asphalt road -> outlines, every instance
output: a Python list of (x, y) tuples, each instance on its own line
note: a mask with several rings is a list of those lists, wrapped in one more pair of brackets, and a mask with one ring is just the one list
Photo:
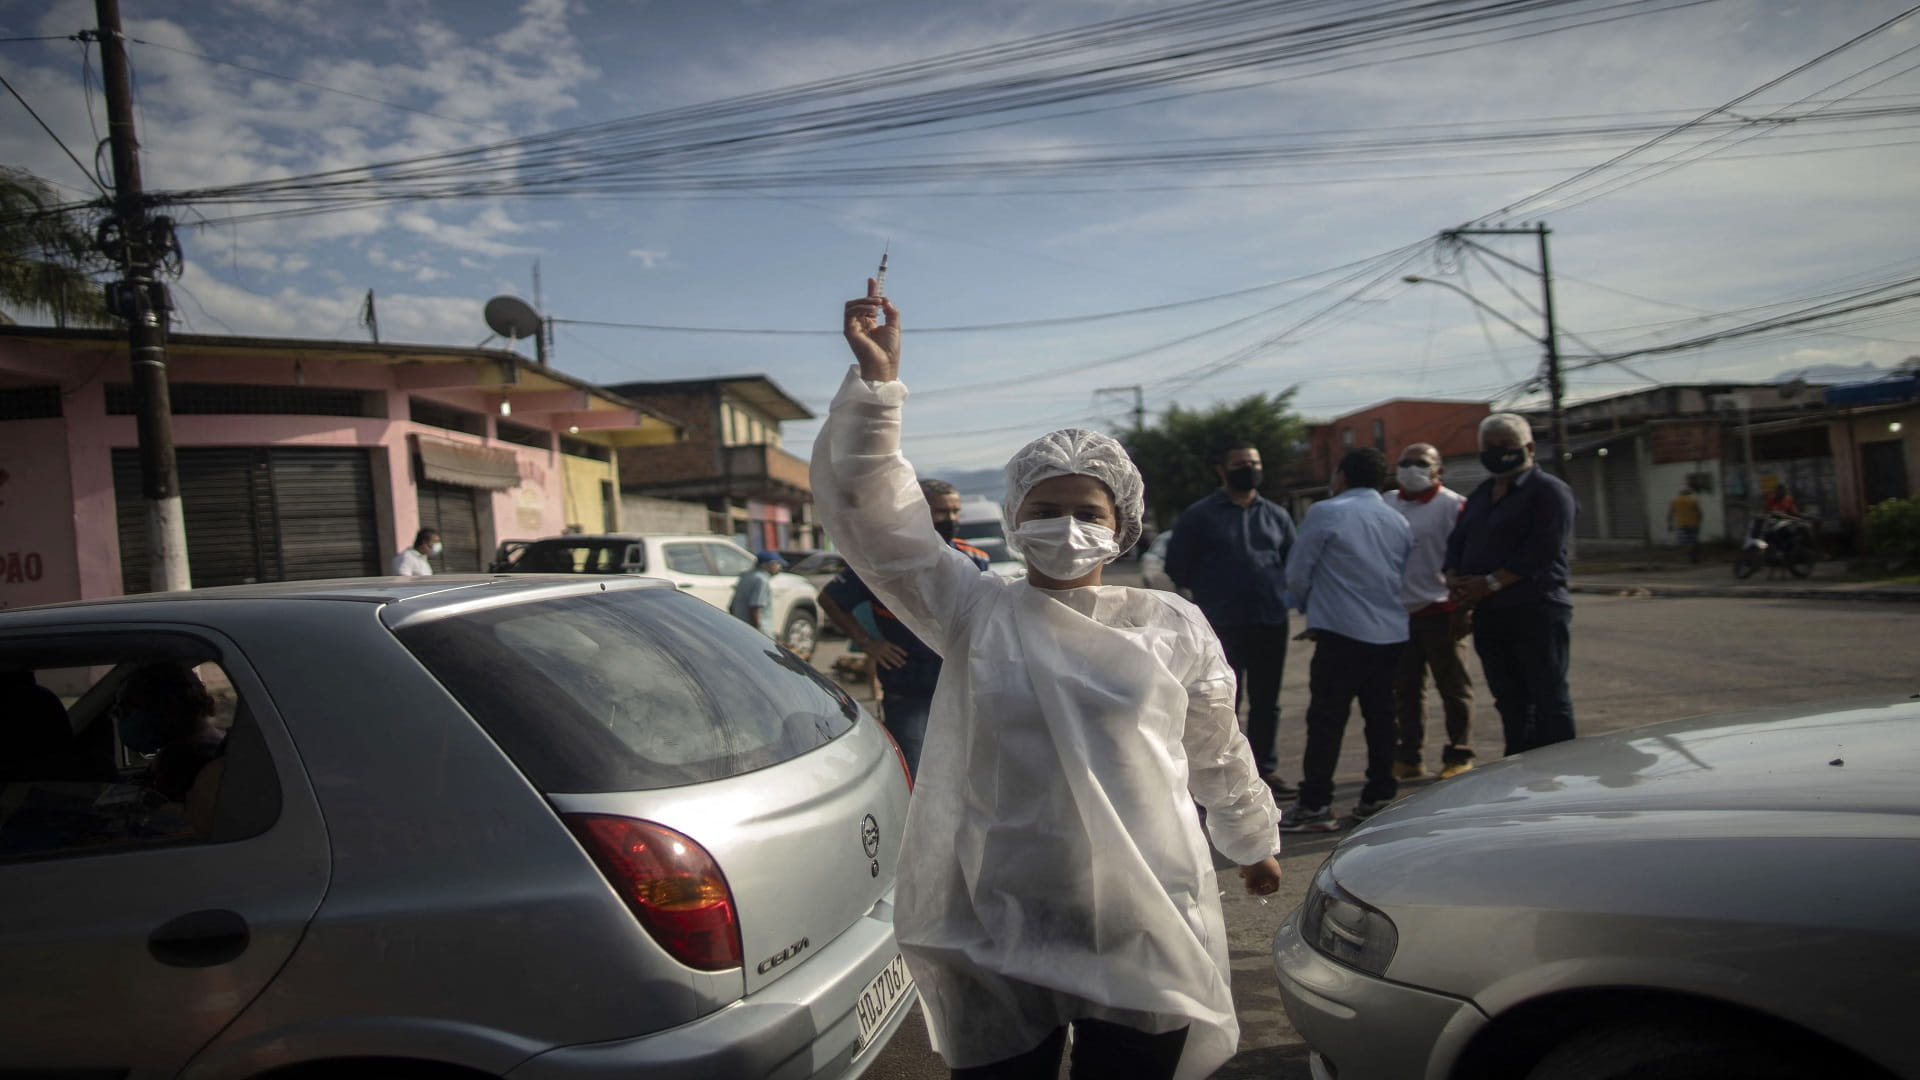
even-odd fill
[[(1821, 702), (1857, 696), (1920, 693), (1920, 673), (1912, 643), (1920, 638), (1920, 605), (1839, 601), (1576, 596), (1571, 684), (1579, 732), (1593, 734), (1681, 716), (1783, 702)], [(1241, 1051), (1216, 1077), (1307, 1080), (1306, 1050), (1293, 1031), (1278, 997), (1269, 952), (1270, 936), (1286, 912), (1299, 903), (1313, 874), (1341, 834), (1286, 837), (1282, 891), (1264, 901), (1244, 895), (1222, 859), (1223, 902), (1228, 930), (1235, 1000), (1242, 1026)], [(865, 1074), (872, 1080), (945, 1080), (946, 1067), (928, 1047), (925, 1029), (916, 1011)], [(1301, 722), (1307, 701), (1306, 674), (1311, 645), (1295, 642), (1283, 682), (1280, 748), (1283, 771), (1294, 777), (1304, 740)], [(1344, 810), (1356, 799), (1365, 759), (1354, 718), (1337, 775), (1335, 809)], [(1474, 745), (1481, 758), (1492, 760), (1500, 753), (1499, 723), (1483, 691), (1477, 701)], [(815, 659), (824, 671), (843, 650), (844, 642), (828, 641)], [(1430, 732), (1438, 727), (1438, 701), (1429, 702)], [(1437, 764), (1438, 746), (1429, 742), (1429, 769)]]

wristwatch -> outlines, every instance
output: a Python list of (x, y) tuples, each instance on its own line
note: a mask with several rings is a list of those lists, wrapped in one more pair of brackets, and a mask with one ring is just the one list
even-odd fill
[(1501, 590), (1504, 586), (1497, 574), (1489, 572), (1484, 579), (1490, 593), (1495, 593)]

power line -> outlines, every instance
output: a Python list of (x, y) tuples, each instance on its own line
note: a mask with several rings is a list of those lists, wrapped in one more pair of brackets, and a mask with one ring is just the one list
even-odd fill
[(93, 173), (85, 167), (63, 141), (39, 115), (11, 83), (0, 75), (0, 83), (21, 105), (39, 126), (94, 185), (100, 192), (102, 196), (107, 196), (108, 192)]
[(1920, 5), (1916, 5), (1773, 79), (1611, 158), (1474, 220), (1478, 222), (1511, 216), (1537, 204), (1547, 196), (1606, 171), (1615, 165), (1706, 122), (1716, 115), (1727, 111), (1854, 47), (1900, 22), (1920, 9)]

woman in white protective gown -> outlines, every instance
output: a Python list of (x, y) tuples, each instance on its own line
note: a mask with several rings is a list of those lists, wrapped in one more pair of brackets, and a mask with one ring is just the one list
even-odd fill
[(908, 627), (944, 658), (903, 841), (895, 918), (900, 946), (923, 1000), (934, 1044), (958, 1078), (1055, 1077), (1069, 1025), (1073, 1028), (1073, 1076), (1204, 1078), (1234, 1054), (1237, 1038), (1218, 882), (1194, 801), (1206, 807), (1206, 831), (1257, 895), (1278, 889), (1279, 814), (1236, 725), (1233, 675), (1198, 609), (1171, 593), (1100, 584), (1102, 568), (1139, 537), (1143, 514), (1142, 479), (1117, 441), (1094, 431), (1058, 430), (1028, 445), (1008, 463), (1005, 505), (1010, 545), (1029, 565), (1025, 581), (985, 573), (938, 538), (911, 467), (900, 453), (899, 311), (869, 281), (869, 296), (846, 304), (845, 332), (856, 358), (813, 449), (812, 484), (821, 520), (852, 568)]

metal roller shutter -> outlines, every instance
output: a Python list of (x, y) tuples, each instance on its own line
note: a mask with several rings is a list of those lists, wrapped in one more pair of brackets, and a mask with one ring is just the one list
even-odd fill
[(1597, 539), (1601, 537), (1601, 516), (1598, 510), (1600, 459), (1591, 456), (1576, 458), (1569, 463), (1567, 479), (1572, 489), (1576, 503), (1575, 536), (1584, 539)]
[(381, 573), (370, 463), (366, 451), (358, 449), (278, 448), (268, 451), (269, 473), (278, 526), (283, 581), (372, 575)]
[[(254, 449), (196, 448), (179, 450), (176, 457), (185, 521), (190, 573), (195, 586), (217, 586), (277, 579), (277, 559), (272, 557), (274, 527), (270, 488), (255, 479), (256, 469), (265, 470)], [(116, 449), (112, 454), (124, 592), (131, 594), (149, 591), (148, 540), (138, 450)]]
[(439, 531), (443, 546), (442, 554), (429, 560), (436, 573), (478, 572), (483, 569), (480, 537), (476, 508), (476, 489), (424, 480), (417, 484), (420, 527)]
[(1644, 490), (1640, 477), (1638, 463), (1632, 452), (1632, 444), (1625, 444), (1603, 460), (1607, 489), (1607, 508), (1610, 519), (1610, 539), (1647, 539), (1649, 534)]
[[(186, 529), (190, 570), (195, 587), (378, 573), (379, 565), (370, 466), (366, 450), (321, 448), (185, 448), (176, 452)], [(149, 591), (148, 551), (138, 452), (119, 448), (112, 455), (124, 591), (130, 594)]]

